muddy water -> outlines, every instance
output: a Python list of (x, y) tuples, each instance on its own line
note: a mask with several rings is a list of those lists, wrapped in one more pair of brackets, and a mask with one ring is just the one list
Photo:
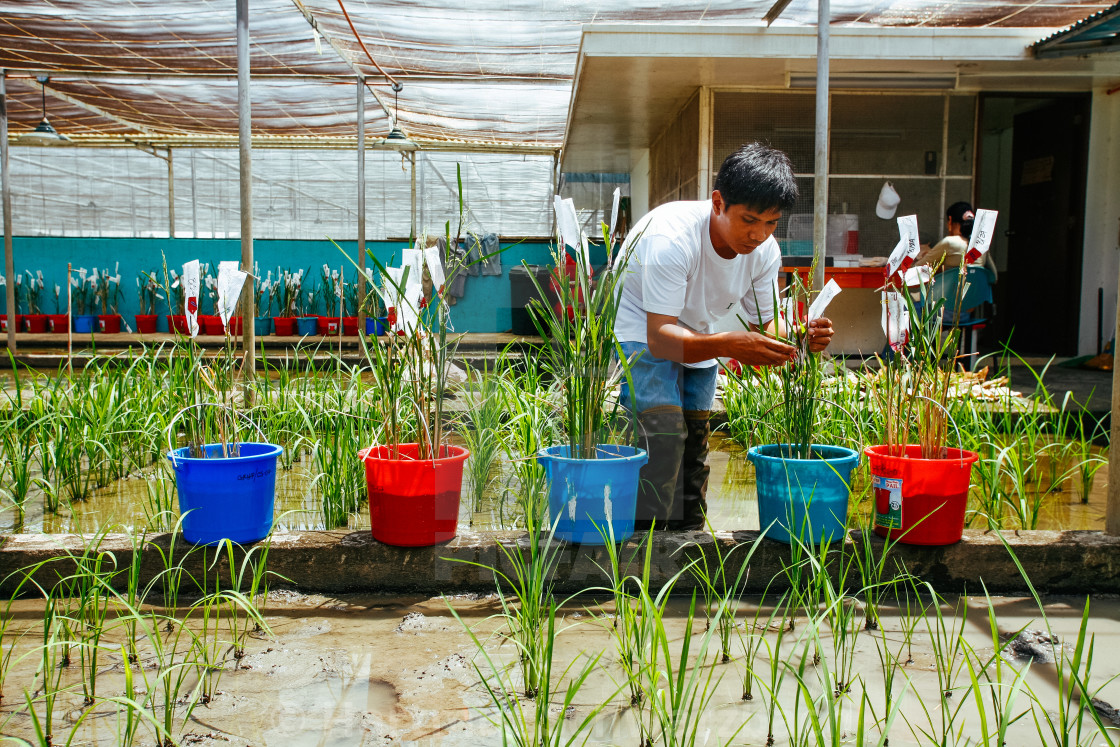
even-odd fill
[[(325, 597), (273, 591), (264, 607), (271, 634), (248, 638), (243, 660), (226, 659), (212, 702), (197, 706), (187, 719), (184, 704), (198, 678), (192, 673), (180, 693), (175, 729), (185, 744), (259, 745), (501, 745), (500, 730), (489, 721), (499, 718), (474, 666), (490, 675), (489, 665), (441, 598), (362, 596)], [(934, 617), (912, 619), (889, 608), (883, 618), (885, 633), (858, 632), (851, 667), (857, 678), (840, 714), (846, 740), (855, 740), (859, 697), (865, 687), (876, 710), (884, 703), (883, 669), (879, 656), (883, 643), (901, 662), (894, 690), (903, 708), (889, 731), (891, 745), (921, 744), (915, 733), (931, 729), (923, 703), (939, 726), (937, 667), (929, 631), (937, 628)], [(566, 731), (606, 702), (592, 725), (589, 744), (638, 747), (637, 712), (630, 706), (611, 636), (611, 607), (588, 598), (565, 608), (559, 621), (553, 683), (558, 688), (570, 678), (559, 673), (573, 661), (575, 672), (603, 653), (563, 719)], [(737, 617), (740, 633), (753, 628), (767, 643), (754, 663), (754, 699), (742, 700), (742, 683), (747, 670), (740, 635), (732, 644), (732, 661), (717, 664), (714, 647), (704, 657), (701, 673), (711, 670), (714, 695), (701, 723), (697, 745), (734, 744), (766, 744), (768, 648), (777, 646), (777, 629), (753, 626), (759, 599), (743, 599)], [(0, 734), (34, 740), (22, 692), (38, 688), (40, 602), (19, 602), (14, 609), (14, 625), (28, 634), (7, 638), (4, 646), (16, 645), (0, 711)], [(116, 705), (99, 701), (82, 722), (81, 686), (76, 663), (61, 672), (64, 690), (54, 711), (56, 745), (74, 729), (74, 744), (114, 745), (121, 741)], [(516, 661), (512, 646), (499, 635), (501, 624), (489, 616), (500, 610), (495, 598), (453, 597), (451, 602), (499, 668)], [(833, 641), (826, 631), (820, 639), (821, 662), (813, 664), (809, 626), (799, 617), (793, 633), (786, 633), (777, 658), (796, 669), (807, 652), (805, 678), (814, 697), (822, 693), (819, 678), (837, 670)], [(1046, 708), (1056, 709), (1058, 693), (1054, 667), (1028, 645), (1003, 658), (1019, 670), (1030, 662), (1026, 683)], [(1032, 600), (999, 597), (993, 601), (1001, 634), (1011, 634), (1026, 626), (1035, 640), (1047, 633)], [(96, 689), (102, 699), (122, 693), (124, 671), (119, 646), (123, 628), (108, 625)], [(984, 662), (994, 654), (983, 597), (951, 601), (969, 609), (962, 636)], [(1090, 624), (1098, 652), (1113, 651), (1120, 642), (1120, 602), (1096, 599)], [(1067, 646), (1074, 645), (1083, 599), (1050, 598), (1045, 608), (1055, 635)], [(980, 728), (966, 670), (958, 669), (951, 706), (961, 710), (955, 725), (975, 742)], [(666, 625), (670, 635), (670, 655), (678, 662), (686, 631), (687, 602), (671, 601)], [(788, 719), (806, 730), (804, 706), (795, 718), (796, 683), (792, 671), (785, 669), (777, 700)], [(1094, 689), (1120, 672), (1120, 657), (1097, 654), (1090, 681)], [(143, 700), (144, 678), (154, 686), (154, 659), (150, 642), (140, 640), (140, 667), (133, 667)], [(1011, 727), (1008, 745), (1042, 744), (1029, 714)], [(1104, 705), (1120, 703), (1120, 682), (1113, 681), (1094, 694)], [(690, 666), (706, 636), (702, 617), (692, 626)], [(781, 710), (775, 720), (776, 744), (790, 743)], [(531, 717), (533, 703), (517, 696), (508, 703)], [(503, 675), (511, 692), (521, 683), (515, 665)], [(1015, 714), (1031, 706), (1025, 689), (1015, 703)], [(137, 744), (152, 744), (151, 729), (143, 726)], [(877, 742), (877, 727), (867, 726), (865, 733)], [(560, 695), (549, 709), (560, 717)], [(40, 699), (34, 704), (41, 719), (46, 707)], [(903, 630), (914, 628), (909, 647)]]
[[(150, 504), (151, 486), (162, 486), (170, 506), (175, 507), (172, 476), (162, 463), (94, 492), (88, 500), (62, 504), (57, 513), (44, 510), (42, 491), (32, 490), (27, 500), (23, 517), (9, 504), (0, 509), (0, 532), (93, 532), (103, 527), (122, 526), (139, 528), (149, 526), (148, 516), (159, 512), (144, 507)], [(712, 524), (718, 529), (759, 529), (753, 468), (742, 447), (717, 435), (712, 439), (708, 501)], [(1039, 529), (1103, 529), (1107, 492), (1107, 469), (1098, 471), (1087, 503), (1083, 503), (1069, 481), (1061, 491), (1046, 495), (1040, 515)], [(275, 526), (280, 529), (321, 529), (320, 499), (315, 490), (308, 460), (294, 462), (291, 470), (278, 470)], [(509, 478), (508, 465), (503, 465), (495, 476), (493, 487), (476, 508), (464, 497), (460, 505), (460, 524), (481, 530), (518, 528), (519, 511), (512, 496), (503, 489)], [(853, 488), (853, 510), (866, 515), (872, 509), (865, 480), (858, 473)], [(369, 528), (369, 514), (364, 507), (349, 518), (349, 529)], [(1016, 526), (1012, 519), (1004, 526)]]

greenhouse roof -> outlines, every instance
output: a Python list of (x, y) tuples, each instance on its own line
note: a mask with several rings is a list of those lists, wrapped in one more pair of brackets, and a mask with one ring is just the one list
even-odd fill
[[(352, 143), (356, 133), (356, 75), (364, 76), (373, 98), (366, 107), (367, 131), (372, 139), (386, 136), (397, 111), (401, 128), (424, 147), (547, 150), (562, 145), (582, 30), (597, 24), (759, 24), (773, 0), (718, 0), (665, 4), (641, 0), (617, 0), (609, 5), (585, 0), (549, 4), (510, 0), (425, 0), (252, 0), (250, 7), (253, 132), (261, 144), (297, 145)], [(6, 68), (11, 137), (33, 129), (41, 117), (39, 76), (47, 76), (47, 114), (54, 127), (77, 141), (90, 144), (233, 144), (237, 133), (235, 4), (229, 0), (6, 0), (0, 4), (0, 67)], [(1039, 38), (1109, 8), (1111, 3), (1082, 0), (1022, 0), (1016, 3), (973, 0), (832, 0), (833, 26), (880, 27), (1000, 27), (1039, 28)], [(816, 20), (816, 1), (792, 0), (774, 26), (812, 26)], [(396, 104), (389, 84), (394, 78), (404, 84)]]

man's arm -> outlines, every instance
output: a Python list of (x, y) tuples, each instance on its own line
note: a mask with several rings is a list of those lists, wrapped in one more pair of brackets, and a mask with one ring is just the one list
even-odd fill
[[(767, 335), (755, 325), (749, 330), (700, 334), (679, 325), (675, 316), (647, 313), (647, 344), (653, 356), (681, 363), (693, 363), (717, 357), (735, 358), (745, 365), (783, 365), (795, 354), (796, 348), (776, 339), (771, 335), (783, 332), (773, 321), (767, 327)], [(809, 324), (809, 347), (812, 352), (820, 352), (826, 348), (833, 334), (831, 321), (822, 317)]]

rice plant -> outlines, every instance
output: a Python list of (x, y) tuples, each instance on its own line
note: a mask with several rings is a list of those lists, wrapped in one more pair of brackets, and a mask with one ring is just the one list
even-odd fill
[[(467, 463), (469, 499), (472, 507), (472, 514), (480, 510), (483, 497), (495, 482), (494, 472), (499, 464), (503, 445), (505, 410), (502, 394), (505, 384), (502, 374), (485, 366), (482, 371), (468, 370), (470, 404), (462, 419), (463, 426), (459, 431), (464, 444), (471, 455)], [(504, 362), (504, 355), (497, 365), (502, 366)]]

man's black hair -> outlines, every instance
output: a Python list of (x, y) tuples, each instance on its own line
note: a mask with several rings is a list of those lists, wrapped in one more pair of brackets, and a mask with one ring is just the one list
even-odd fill
[(719, 191), (724, 202), (728, 205), (741, 205), (762, 211), (773, 209), (788, 211), (796, 204), (799, 192), (790, 159), (784, 152), (758, 142), (754, 142), (741, 147), (726, 158), (720, 168), (714, 184), (714, 189)]
[(961, 236), (967, 239), (971, 238), (971, 234), (974, 226), (974, 212), (971, 204), (965, 201), (960, 201), (951, 205), (946, 211), (946, 218), (961, 225)]

